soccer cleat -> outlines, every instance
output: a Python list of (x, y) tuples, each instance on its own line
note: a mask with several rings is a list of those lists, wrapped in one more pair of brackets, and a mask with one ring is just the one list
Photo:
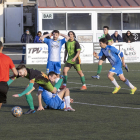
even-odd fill
[(134, 89), (131, 89), (131, 93), (129, 94), (134, 94), (137, 89), (135, 86)]
[(118, 92), (121, 88), (120, 85), (119, 87), (115, 87), (114, 91), (112, 93), (114, 94)]
[(100, 76), (98, 75), (94, 76), (90, 76), (95, 79), (100, 79)]
[(80, 90), (86, 90), (87, 88), (87, 87), (83, 85)]
[(67, 88), (65, 87), (67, 86), (63, 85), (59, 88), (62, 89)]
[(127, 65), (128, 64), (125, 64), (125, 68), (128, 73), (129, 69)]
[(76, 110), (71, 107), (67, 107), (69, 108), (65, 108), (64, 111), (69, 111), (74, 112)]
[(22, 114), (31, 114), (36, 112), (35, 108), (34, 110), (30, 109), (26, 112)]

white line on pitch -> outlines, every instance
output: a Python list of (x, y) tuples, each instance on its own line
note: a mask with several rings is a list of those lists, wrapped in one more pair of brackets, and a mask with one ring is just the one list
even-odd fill
[(73, 102), (76, 104), (88, 105), (93, 106), (105, 107), (112, 108), (116, 108), (129, 109), (140, 110), (140, 108), (126, 107), (118, 106), (104, 105), (95, 104), (85, 103), (77, 102)]
[[(113, 87), (105, 86), (97, 85), (89, 84), (85, 84), (91, 87), (101, 87), (105, 88), (103, 87), (108, 88), (115, 88)], [(72, 82), (68, 82), (68, 83), (81, 84), (81, 83)], [(122, 89), (129, 90), (130, 92), (130, 88), (120, 88)], [(140, 91), (140, 90), (136, 90), (139, 91)], [(75, 87), (74, 86), (74, 88), (75, 88)], [(72, 88), (71, 87), (71, 89), (72, 89)]]

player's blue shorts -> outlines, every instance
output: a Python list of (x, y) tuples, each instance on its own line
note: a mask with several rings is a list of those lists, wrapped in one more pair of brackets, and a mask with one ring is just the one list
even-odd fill
[(118, 63), (118, 64), (113, 66), (110, 70), (110, 72), (112, 72), (116, 74), (118, 76), (121, 74), (123, 74), (122, 65), (122, 63)]
[(52, 98), (48, 99), (45, 91), (43, 91), (42, 94), (42, 98), (45, 103), (49, 108), (50, 109), (64, 109), (65, 107), (65, 102), (56, 94), (54, 94), (54, 96)]
[(47, 74), (52, 71), (58, 74), (62, 73), (61, 72), (61, 62), (58, 62), (48, 61), (47, 65), (46, 69), (47, 67)]

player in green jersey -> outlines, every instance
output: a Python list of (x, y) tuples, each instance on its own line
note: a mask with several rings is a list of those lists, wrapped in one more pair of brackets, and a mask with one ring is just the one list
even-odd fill
[[(80, 76), (81, 77), (82, 85), (81, 90), (86, 90), (87, 88), (85, 82), (85, 78), (83, 72), (82, 73), (80, 62), (81, 64), (80, 60), (80, 56), (79, 58), (80, 52), (81, 50), (80, 45), (76, 39), (75, 39), (76, 37), (74, 32), (73, 31), (69, 31), (68, 36), (70, 37), (69, 41), (65, 43), (65, 50), (64, 61), (65, 65), (63, 71), (64, 79), (63, 86), (62, 84), (61, 89), (65, 88), (67, 83), (67, 74), (71, 67), (73, 66), (76, 70)], [(67, 54), (68, 56), (67, 60), (66, 61)]]
[(30, 69), (25, 67), (27, 66), (24, 65), (19, 65), (17, 68), (19, 75), (16, 77), (14, 77), (9, 80), (9, 84), (11, 84), (15, 79), (20, 77), (29, 79), (30, 81), (29, 85), (27, 87), (21, 94), (16, 94), (12, 96), (15, 97), (20, 97), (24, 95), (26, 96), (26, 100), (28, 103), (30, 107), (30, 109), (26, 112), (23, 114), (28, 114), (35, 113), (34, 105), (33, 103), (33, 99), (31, 93), (34, 90), (40, 86), (44, 88), (44, 89), (53, 93), (57, 93), (56, 92), (60, 87), (62, 83), (63, 79), (59, 79), (59, 81), (53, 86), (47, 75), (44, 73), (35, 69)]

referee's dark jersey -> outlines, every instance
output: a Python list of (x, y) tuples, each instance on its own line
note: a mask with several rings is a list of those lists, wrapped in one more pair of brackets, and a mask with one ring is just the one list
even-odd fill
[(5, 55), (6, 54), (0, 53), (0, 103), (6, 103), (7, 95), (7, 93), (9, 88), (7, 84), (7, 82), (9, 79), (9, 70), (15, 67), (15, 64), (14, 66), (13, 62), (10, 57)]

